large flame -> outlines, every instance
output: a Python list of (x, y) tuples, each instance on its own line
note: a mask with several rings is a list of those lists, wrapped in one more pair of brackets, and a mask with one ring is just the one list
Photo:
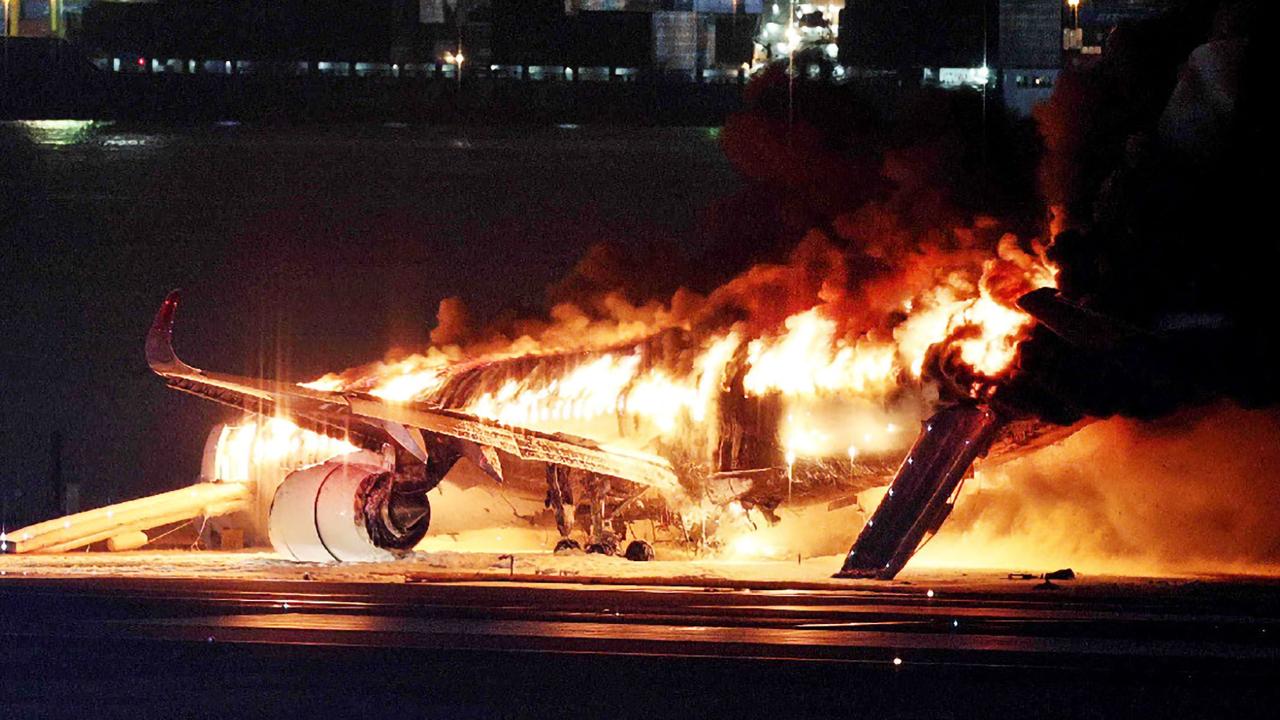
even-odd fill
[(301, 428), (286, 418), (275, 417), (262, 421), (246, 420), (239, 424), (222, 426), (214, 450), (213, 479), (228, 482), (250, 482), (266, 478), (278, 481), (286, 472), (322, 462), (336, 456), (354, 452), (357, 448), (345, 440), (326, 436)]
[[(557, 308), (557, 316), (570, 320), (577, 337), (560, 324), (544, 330), (545, 343), (526, 335), (503, 344), (481, 343), (479, 352), (451, 345), (341, 373), (331, 373), (304, 385), (331, 391), (361, 390), (390, 401), (443, 404), (505, 424), (648, 447), (690, 437), (706, 438), (705, 426), (715, 417), (716, 401), (735, 372), (741, 372), (741, 389), (749, 396), (776, 395), (782, 399), (785, 417), (777, 432), (790, 462), (797, 458), (870, 454), (903, 448), (912, 434), (897, 432), (926, 415), (929, 393), (922, 377), (931, 348), (945, 347), (977, 378), (996, 378), (1008, 368), (1033, 320), (1012, 303), (1023, 292), (1054, 284), (1054, 271), (1040, 255), (1022, 251), (1013, 235), (1000, 241), (996, 257), (975, 263), (972, 253), (957, 254), (950, 267), (939, 268), (932, 282), (919, 288), (905, 282), (893, 307), (879, 308), (864, 328), (851, 324), (841, 312), (850, 299), (823, 290), (814, 304), (784, 317), (772, 327), (742, 320), (709, 328), (664, 308), (621, 313), (617, 323), (590, 323), (572, 309)], [(540, 356), (559, 359), (531, 373), (483, 375), (482, 385), (461, 396), (438, 397), (455, 374), (507, 359)], [(693, 356), (655, 352), (643, 343), (673, 328), (691, 339)], [(759, 277), (785, 274), (786, 268), (752, 270)], [(619, 338), (640, 340), (618, 345)]]
[[(717, 405), (731, 395), (767, 402), (776, 413), (776, 439), (790, 486), (793, 469), (802, 461), (840, 468), (905, 451), (938, 396), (928, 380), (928, 358), (947, 357), (979, 382), (998, 379), (1010, 367), (1033, 320), (1013, 303), (1023, 292), (1055, 284), (1054, 270), (1037, 252), (1026, 253), (1010, 235), (999, 243), (995, 257), (979, 259), (970, 251), (920, 257), (918, 267), (873, 289), (841, 290), (837, 281), (825, 277), (811, 302), (780, 301), (779, 286), (798, 285), (794, 265), (813, 266), (811, 248), (806, 262), (755, 268), (707, 298), (692, 312), (649, 306), (636, 310), (612, 298), (613, 324), (569, 307), (557, 307), (554, 323), (540, 332), (459, 346), (449, 345), (322, 377), (304, 384), (316, 390), (366, 392), (391, 402), (419, 402), (461, 410), (502, 424), (587, 437), (612, 445), (663, 453), (679, 447), (682, 458), (709, 461), (723, 417)], [(354, 450), (350, 444), (311, 433), (279, 418), (224, 428), (217, 444), (216, 471), (222, 479), (258, 480)], [(705, 493), (689, 492), (667, 499), (684, 524), (717, 523), (727, 557), (775, 557), (794, 549), (775, 530), (756, 524), (742, 503), (715, 504)], [(708, 322), (705, 318), (723, 316), (724, 296), (749, 313), (728, 314), (729, 322)]]

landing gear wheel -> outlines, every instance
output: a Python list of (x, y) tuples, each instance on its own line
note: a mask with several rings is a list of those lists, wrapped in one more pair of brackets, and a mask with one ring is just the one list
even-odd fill
[(639, 562), (650, 561), (654, 560), (655, 554), (653, 547), (648, 542), (641, 540), (635, 540), (628, 544), (625, 553), (626, 559)]
[(586, 553), (591, 554), (616, 555), (618, 551), (617, 541), (611, 537), (607, 537), (597, 542), (589, 543), (586, 547)]
[(573, 554), (581, 552), (581, 545), (575, 540), (568, 538), (563, 538), (556, 543), (553, 553), (556, 555)]

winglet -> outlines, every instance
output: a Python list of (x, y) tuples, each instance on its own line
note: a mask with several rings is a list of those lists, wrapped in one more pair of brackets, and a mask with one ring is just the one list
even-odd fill
[(178, 359), (173, 349), (172, 340), (175, 315), (180, 298), (180, 291), (175, 289), (168, 294), (158, 310), (145, 342), (145, 351), (148, 364), (155, 373), (163, 375), (179, 370), (190, 370), (189, 366)]

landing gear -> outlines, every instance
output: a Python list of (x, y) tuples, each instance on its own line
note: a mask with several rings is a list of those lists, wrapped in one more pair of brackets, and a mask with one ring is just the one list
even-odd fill
[[(548, 463), (546, 467), (547, 494), (545, 506), (553, 510), (560, 537), (553, 552), (558, 555), (582, 552), (584, 547), (570, 537), (575, 525), (575, 510), (586, 508), (585, 516), (580, 524), (588, 525), (588, 535), (585, 547), (586, 554), (619, 555), (621, 541), (627, 535), (626, 527), (620, 527), (616, 518), (611, 518), (607, 512), (607, 503), (611, 487), (610, 476), (587, 473), (582, 476), (583, 507), (575, 506), (568, 468)], [(653, 547), (647, 542), (636, 540), (627, 545), (625, 557), (631, 560), (645, 561), (654, 559)], [(614, 508), (614, 512), (628, 504), (636, 495)]]
[(568, 468), (552, 464), (546, 464), (546, 480), (548, 487), (545, 506), (553, 510), (558, 531), (561, 536), (561, 540), (556, 547), (558, 551), (563, 543), (569, 542), (576, 546), (576, 542), (569, 539), (573, 526), (573, 518), (572, 514), (573, 500)]
[(610, 487), (610, 477), (590, 473), (586, 478), (585, 490), (589, 500), (590, 534), (586, 550), (588, 554), (598, 554), (613, 555), (617, 554), (619, 542), (616, 534), (606, 527), (606, 501)]
[(602, 541), (590, 543), (586, 546), (586, 552), (589, 554), (618, 555), (618, 544), (615, 536), (610, 533)]
[(655, 558), (655, 553), (653, 548), (648, 542), (641, 540), (633, 540), (627, 547), (625, 553), (626, 559), (639, 562), (650, 561)]
[(557, 555), (575, 554), (582, 551), (582, 547), (577, 541), (570, 538), (561, 538), (556, 544), (553, 553)]

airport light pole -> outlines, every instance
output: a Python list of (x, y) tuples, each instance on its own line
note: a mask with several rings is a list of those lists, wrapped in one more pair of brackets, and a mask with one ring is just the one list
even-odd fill
[(1080, 0), (1067, 0), (1069, 6), (1073, 12), (1073, 30), (1079, 30), (1079, 10)]

